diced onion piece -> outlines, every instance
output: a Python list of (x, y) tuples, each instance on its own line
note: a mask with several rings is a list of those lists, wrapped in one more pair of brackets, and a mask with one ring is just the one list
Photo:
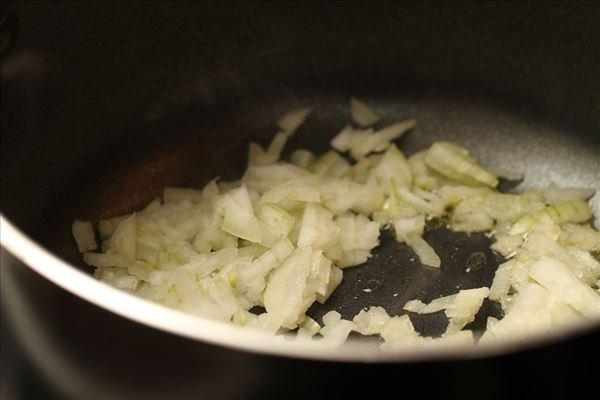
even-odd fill
[(379, 334), (383, 328), (388, 322), (391, 319), (383, 307), (373, 306), (368, 309), (368, 311), (362, 310), (352, 319), (356, 327), (356, 331), (364, 335), (370, 335)]
[(492, 284), (490, 288), (489, 298), (492, 300), (499, 300), (508, 294), (511, 285), (510, 282), (514, 260), (510, 260), (500, 265), (496, 271)]
[(110, 239), (109, 252), (113, 252), (120, 255), (124, 262), (129, 264), (134, 262), (136, 258), (136, 214), (133, 214), (120, 222)]
[(483, 184), (495, 188), (498, 184), (498, 178), (480, 165), (472, 158), (457, 149), (456, 145), (445, 142), (435, 142), (428, 151), (425, 161), (427, 165), (439, 173), (452, 180), (469, 185), (478, 185)]
[(417, 299), (415, 299), (408, 301), (403, 307), (403, 309), (410, 312), (419, 313), (426, 307), (426, 304), (421, 301)]
[(560, 240), (562, 244), (574, 246), (586, 251), (600, 251), (600, 232), (588, 226), (583, 226), (571, 223), (566, 223), (562, 225)]
[(246, 171), (242, 179), (248, 188), (252, 188), (262, 194), (274, 186), (288, 181), (292, 179), (308, 175), (307, 171), (291, 164), (281, 163), (265, 166), (250, 166)]
[(310, 317), (306, 316), (302, 323), (300, 325), (296, 336), (300, 339), (309, 339), (320, 331), (321, 327), (317, 322)]
[(303, 124), (308, 116), (312, 110), (312, 107), (293, 110), (285, 114), (277, 121), (277, 125), (285, 132), (289, 135), (293, 134), (299, 126)]
[(132, 276), (122, 276), (116, 278), (113, 283), (114, 283), (115, 287), (119, 288), (120, 289), (133, 290), (137, 287), (138, 281), (138, 279)]
[(304, 149), (299, 149), (292, 152), (290, 159), (291, 163), (301, 168), (306, 168), (314, 161), (316, 157), (311, 151)]
[[(258, 221), (261, 226), (261, 238), (264, 244), (268, 246), (270, 244), (288, 236), (295, 223), (295, 218), (280, 207), (275, 204), (267, 203), (262, 206), (259, 211), (257, 217)], [(264, 243), (266, 240), (270, 240), (270, 243)]]
[(87, 264), (98, 268), (105, 267), (123, 267), (127, 265), (119, 254), (112, 254), (100, 253), (84, 252), (83, 255), (83, 261)]
[(341, 319), (341, 315), (338, 311), (332, 310), (323, 315), (322, 320), (324, 325), (333, 325), (340, 321)]
[(310, 171), (317, 175), (324, 176), (330, 176), (335, 178), (339, 178), (345, 174), (350, 170), (350, 166), (347, 161), (342, 158), (337, 152), (333, 151), (329, 151), (322, 156), (309, 166)]
[(330, 275), (332, 264), (331, 260), (323, 256), (322, 251), (313, 251), (311, 262), (310, 271), (303, 299), (306, 309), (315, 301), (317, 295), (324, 295), (327, 290), (327, 286)]
[(546, 201), (552, 204), (563, 203), (572, 200), (578, 200), (585, 201), (594, 196), (595, 192), (595, 189), (569, 187), (567, 188), (560, 188), (553, 183), (543, 191), (543, 195)]
[(321, 294), (317, 293), (316, 299), (319, 303), (324, 304), (334, 291), (341, 282), (343, 278), (343, 270), (335, 266), (331, 267), (330, 275), (325, 293)]
[[(457, 185), (442, 185), (438, 192), (439, 196), (451, 204), (461, 204), (465, 199), (475, 198), (481, 203), (487, 196), (495, 193), (490, 188), (486, 187), (473, 187)], [(486, 212), (488, 211), (486, 207)]]
[(353, 129), (347, 125), (331, 142), (332, 147), (340, 151), (349, 151), (354, 159), (359, 160), (373, 152), (380, 152), (387, 149), (392, 141), (400, 137), (406, 132), (411, 129), (416, 125), (416, 120), (412, 119), (395, 123), (375, 132), (371, 129), (362, 131)]
[(330, 211), (315, 203), (308, 203), (303, 214), (298, 242), (298, 247), (310, 246), (315, 249), (326, 249), (338, 239), (340, 228), (332, 221), (333, 215)]
[(417, 235), (408, 235), (405, 240), (408, 246), (412, 248), (418, 256), (421, 263), (427, 266), (438, 268), (441, 266), (441, 261), (439, 257), (434, 250), (421, 236)]
[(128, 266), (127, 271), (129, 274), (139, 279), (147, 281), (149, 278), (150, 272), (154, 269), (153, 265), (147, 262), (136, 260), (134, 264)]
[(385, 351), (391, 351), (402, 350), (408, 346), (418, 344), (423, 340), (415, 329), (408, 315), (403, 315), (401, 316), (395, 316), (390, 319), (381, 330), (380, 336), (384, 339), (385, 343), (381, 345), (381, 349)]
[(222, 230), (234, 236), (254, 242), (259, 243), (261, 240), (261, 230), (256, 218), (245, 184), (241, 188), (232, 190), (221, 198), (220, 205), (223, 210), (223, 215)]
[(464, 290), (459, 291), (455, 298), (453, 303), (445, 311), (446, 316), (450, 319), (449, 324), (446, 330), (446, 334), (451, 334), (460, 330), (469, 323), (473, 321), (482, 304), (484, 299), (488, 297), (490, 290), (486, 287)]
[(371, 250), (379, 245), (379, 230), (380, 226), (377, 222), (371, 221), (365, 215), (357, 215), (350, 213), (345, 213), (335, 218), (335, 223), (339, 226), (340, 230), (339, 241), (343, 250), (347, 251), (358, 250)]
[(395, 232), (396, 236), (396, 240), (400, 243), (405, 242), (409, 236), (418, 235), (416, 236), (421, 236), (423, 233), (425, 225), (425, 219), (423, 214), (419, 214), (414, 217), (401, 218), (397, 218), (393, 220), (393, 225)]
[(412, 155), (408, 160), (409, 165), (414, 179), (414, 184), (418, 187), (429, 190), (438, 188), (440, 183), (437, 177), (433, 176), (432, 171), (425, 162), (425, 158), (427, 154), (427, 150), (423, 150)]
[(568, 222), (575, 222), (580, 223), (588, 220), (593, 216), (592, 211), (586, 202), (579, 200), (571, 200), (549, 206), (523, 217), (513, 225), (509, 233), (512, 235), (517, 235), (525, 233), (531, 229), (535, 224), (541, 221), (546, 217), (550, 217), (552, 221), (558, 224), (562, 224)]
[(366, 262), (372, 255), (371, 255), (370, 251), (366, 250), (354, 250), (350, 251), (345, 251), (341, 254), (340, 258), (335, 260), (337, 264), (341, 269), (346, 268), (362, 264)]
[(361, 131), (356, 131), (353, 137), (350, 147), (350, 154), (355, 160), (359, 160), (363, 158), (374, 150), (374, 148), (378, 146), (379, 139), (374, 135), (374, 130), (371, 128)]
[(489, 316), (486, 321), (486, 329), (489, 330), (497, 323), (499, 322), (499, 319), (495, 318), (496, 317)]
[(72, 225), (72, 233), (76, 242), (78, 249), (81, 253), (97, 249), (97, 244), (95, 238), (95, 236), (92, 225), (89, 221), (85, 221), (75, 220)]
[(331, 140), (330, 145), (336, 150), (341, 152), (345, 152), (349, 150), (356, 136), (356, 132), (351, 126), (347, 125)]
[(275, 161), (280, 158), (284, 147), (286, 143), (289, 136), (286, 132), (278, 132), (273, 138), (268, 148), (267, 149), (266, 154), (271, 156)]
[(600, 297), (591, 288), (580, 281), (565, 265), (554, 259), (547, 257), (542, 257), (539, 261), (534, 264), (529, 271), (529, 275), (549, 291), (552, 297), (571, 306), (589, 318), (600, 318)]
[(305, 310), (302, 309), (303, 297), (304, 291), (310, 271), (310, 262), (313, 250), (309, 247), (304, 247), (295, 250), (282, 264), (272, 272), (264, 294), (264, 304), (267, 312), (271, 317), (275, 326), (282, 326), (286, 328), (295, 328), (299, 319)]
[(492, 244), (491, 249), (499, 253), (506, 258), (510, 258), (523, 243), (523, 238), (517, 235), (513, 236), (509, 235), (496, 235), (496, 242)]
[(391, 145), (385, 153), (381, 160), (372, 170), (373, 175), (375, 176), (379, 184), (387, 188), (388, 193), (392, 188), (393, 181), (398, 186), (409, 187), (412, 181), (412, 174), (408, 162), (400, 150), (395, 145)]
[(319, 332), (323, 337), (320, 342), (321, 344), (334, 347), (340, 346), (344, 343), (351, 331), (355, 329), (355, 324), (351, 321), (341, 319), (341, 315), (335, 311), (331, 311), (323, 316), (323, 321), (324, 325)]
[(429, 304), (425, 304), (421, 301), (416, 299), (415, 300), (411, 300), (404, 305), (405, 310), (419, 314), (429, 314), (441, 311), (451, 306), (455, 300), (457, 294), (442, 297), (432, 300)]
[(351, 99), (351, 115), (353, 120), (362, 127), (365, 127), (373, 124), (379, 120), (379, 116), (368, 106), (363, 102), (353, 97)]
[(395, 192), (397, 193), (398, 197), (404, 201), (411, 206), (423, 213), (430, 215), (441, 215), (444, 209), (436, 207), (434, 204), (428, 202), (410, 191), (406, 188), (399, 186), (394, 185)]
[(222, 215), (221, 210), (214, 210), (209, 214), (203, 215), (201, 219), (201, 229), (196, 236), (194, 240), (194, 247), (198, 253), (209, 253), (214, 247), (214, 245), (218, 240), (221, 234)]
[(373, 151), (383, 151), (388, 147), (390, 142), (399, 138), (403, 135), (408, 131), (412, 129), (416, 126), (416, 119), (408, 119), (408, 120), (397, 122), (385, 127), (380, 130), (375, 132), (374, 135), (377, 139), (376, 141), (377, 143), (376, 147), (374, 147)]
[(453, 215), (454, 220), (462, 218), (464, 214), (468, 220), (468, 214), (479, 214), (483, 213), (497, 221), (513, 222), (528, 214), (544, 208), (544, 204), (538, 194), (534, 192), (527, 192), (521, 195), (517, 195), (500, 193), (496, 193), (486, 190), (479, 194), (473, 191), (471, 196), (465, 193), (466, 197), (456, 205)]
[(253, 261), (243, 269), (239, 271), (238, 285), (240, 292), (245, 292), (249, 299), (253, 302), (257, 302), (266, 285), (265, 278), (271, 271), (281, 265), (283, 261), (287, 259), (294, 250), (292, 243), (286, 237), (269, 250)]
[[(255, 165), (264, 165), (265, 163), (265, 151), (261, 145), (255, 142), (250, 142), (248, 148), (248, 166)], [(270, 164), (268, 162), (265, 164)]]
[(104, 240), (110, 238), (119, 224), (129, 216), (125, 215), (124, 216), (120, 216), (113, 218), (99, 221), (99, 234), (101, 239)]
[(451, 225), (453, 230), (461, 232), (479, 232), (492, 230), (495, 222), (494, 219), (484, 212), (473, 212), (471, 213), (454, 213), (451, 220)]
[(306, 202), (321, 202), (321, 197), (319, 189), (319, 178), (312, 176), (289, 179), (287, 182), (273, 186), (272, 188), (264, 192), (260, 200), (260, 204), (272, 203), (285, 207), (281, 204), (287, 201)]

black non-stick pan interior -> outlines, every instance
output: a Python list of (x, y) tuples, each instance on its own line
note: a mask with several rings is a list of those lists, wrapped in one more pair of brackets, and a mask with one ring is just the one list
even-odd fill
[[(120, 6), (109, 3), (85, 5), (60, 3), (55, 6), (14, 4), (21, 20), (21, 36), (4, 62), (23, 62), (31, 71), (3, 81), (2, 104), (2, 211), (23, 230), (58, 255), (86, 271), (69, 233), (74, 218), (97, 220), (135, 211), (160, 195), (163, 186), (200, 186), (216, 176), (232, 181), (243, 173), (249, 139), (265, 144), (276, 131), (275, 120), (287, 110), (301, 106), (314, 106), (314, 112), (286, 147), (325, 151), (331, 138), (349, 121), (349, 97), (356, 96), (371, 104), (383, 116), (382, 125), (409, 117), (417, 118), (418, 126), (397, 143), (408, 156), (438, 140), (453, 140), (466, 146), (486, 165), (526, 174), (523, 183), (502, 182), (502, 190), (515, 191), (555, 184), (600, 188), (600, 92), (598, 26), (590, 23), (588, 12), (599, 14), (597, 6), (557, 4), (553, 9), (529, 2), (518, 8), (499, 3), (474, 7), (463, 4), (346, 5), (240, 4), (224, 7), (214, 4), (186, 5), (186, 12), (165, 4)], [(489, 250), (490, 241), (485, 235), (453, 233), (437, 227), (425, 235), (442, 259), (441, 271), (423, 267), (408, 247), (396, 244), (389, 232), (383, 232), (381, 245), (366, 265), (345, 270), (344, 281), (327, 303), (308, 312), (317, 319), (332, 308), (348, 319), (369, 305), (382, 305), (390, 314), (402, 314), (402, 304), (415, 297), (425, 301), (463, 289), (489, 286), (501, 258)], [(443, 333), (447, 321), (441, 313), (411, 318), (417, 330), (429, 336)], [(470, 328), (483, 329), (487, 315), (501, 316), (499, 305), (487, 301)], [(466, 271), (474, 252), (483, 252), (485, 261)], [(549, 32), (547, 19), (563, 21)], [(598, 197), (594, 204), (598, 216)]]
[[(86, 168), (74, 174), (70, 187), (46, 204), (40, 205), (49, 222), (35, 231), (39, 240), (54, 251), (82, 269), (91, 272), (81, 261), (70, 234), (69, 225), (74, 218), (97, 220), (136, 210), (160, 195), (163, 185), (199, 187), (217, 175), (228, 181), (241, 177), (246, 164), (247, 143), (250, 139), (265, 143), (276, 130), (274, 122), (286, 108), (310, 104), (315, 107), (314, 113), (289, 144), (289, 149), (304, 147), (317, 152), (326, 150), (329, 141), (348, 121), (348, 94), (324, 94), (325, 88), (315, 93), (299, 94), (292, 99), (274, 97), (259, 102), (254, 99), (243, 106), (222, 111), (215, 116), (201, 114), (189, 120), (169, 122), (152, 131), (124, 132), (123, 136), (131, 134), (135, 138), (124, 138), (118, 147), (107, 146), (86, 159)], [(600, 168), (597, 143), (578, 136), (577, 132), (550, 127), (522, 110), (508, 107), (497, 100), (476, 95), (416, 94), (368, 93), (361, 93), (384, 114), (383, 124), (407, 117), (416, 117), (420, 125), (399, 142), (399, 146), (408, 155), (429, 145), (436, 139), (452, 140), (466, 145), (487, 164), (526, 174), (526, 179), (520, 184), (503, 181), (503, 189), (509, 191), (545, 186), (551, 181), (565, 185), (592, 186)], [(346, 318), (351, 318), (363, 308), (373, 305), (383, 306), (391, 314), (399, 316), (406, 301), (417, 298), (426, 302), (465, 289), (490, 286), (495, 269), (503, 259), (489, 249), (491, 240), (483, 234), (454, 233), (442, 227), (434, 227), (425, 235), (442, 259), (442, 268), (438, 270), (423, 266), (408, 246), (397, 244), (389, 231), (384, 231), (379, 248), (365, 265), (345, 270), (345, 280), (325, 305), (316, 304), (308, 313), (317, 319), (332, 308), (338, 311)], [(447, 318), (441, 312), (430, 315), (410, 315), (417, 330), (426, 335), (440, 335), (445, 329)], [(487, 316), (502, 317), (498, 303), (487, 301), (470, 329), (484, 329)], [(482, 253), (485, 261), (472, 265), (473, 253)]]

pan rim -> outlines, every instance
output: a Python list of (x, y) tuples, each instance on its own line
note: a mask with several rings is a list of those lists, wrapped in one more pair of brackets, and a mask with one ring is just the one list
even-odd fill
[(350, 341), (341, 348), (332, 348), (305, 341), (291, 341), (280, 335), (275, 336), (256, 330), (185, 313), (136, 296), (113, 287), (97, 280), (56, 256), (28, 236), (0, 212), (0, 244), (17, 259), (52, 283), (86, 301), (115, 314), (148, 327), (189, 339), (237, 350), (260, 354), (321, 361), (367, 363), (442, 361), (465, 360), (499, 356), (556, 343), (599, 328), (598, 321), (585, 321), (549, 332), (498, 340), (474, 346), (466, 343), (411, 347), (392, 353), (376, 351), (372, 344), (359, 341)]

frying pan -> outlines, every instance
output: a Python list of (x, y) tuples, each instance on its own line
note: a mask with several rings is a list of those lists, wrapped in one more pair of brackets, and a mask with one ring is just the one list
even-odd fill
[[(96, 221), (140, 209), (159, 194), (164, 186), (200, 186), (217, 175), (232, 180), (243, 171), (248, 140), (266, 143), (275, 132), (277, 117), (295, 107), (311, 105), (315, 111), (287, 147), (322, 151), (349, 118), (348, 99), (354, 95), (373, 105), (387, 122), (414, 116), (419, 126), (397, 144), (409, 155), (441, 139), (464, 144), (485, 164), (526, 174), (522, 183), (502, 182), (504, 192), (556, 184), (600, 188), (600, 19), (599, 3), (342, 3), (49, 3), (9, 2), (3, 5), (3, 41), (8, 37), (2, 60), (2, 244), (9, 253), (3, 252), (3, 306), (15, 330), (28, 330), (29, 343), (62, 349), (63, 355), (81, 347), (102, 358), (104, 323), (149, 343), (150, 337), (183, 355), (191, 347), (206, 354), (234, 354), (242, 366), (251, 355), (214, 346), (313, 360), (409, 362), (487, 357), (535, 348), (546, 348), (598, 336), (598, 326), (580, 326), (539, 337), (480, 348), (455, 348), (388, 355), (373, 351), (372, 344), (361, 340), (349, 351), (317, 351), (284, 341), (268, 341), (245, 330), (181, 314), (133, 297), (92, 280), (70, 236), (70, 223), (76, 218)], [(486, 236), (459, 234), (437, 228), (426, 237), (442, 258), (443, 269), (434, 272), (411, 260), (415, 255), (383, 233), (381, 246), (366, 265), (346, 270), (343, 283), (324, 306), (314, 306), (308, 313), (318, 319), (333, 308), (348, 319), (369, 305), (383, 305), (390, 314), (401, 314), (403, 303), (416, 297), (426, 301), (464, 289), (489, 285), (501, 259), (490, 251)], [(442, 314), (414, 318), (415, 328), (426, 335), (441, 335), (447, 322)], [(483, 329), (487, 315), (502, 316), (494, 302), (486, 302), (470, 328)], [(487, 263), (479, 270), (467, 273), (464, 264), (474, 251), (484, 251)], [(74, 332), (84, 335), (96, 343), (95, 351), (70, 342)], [(47, 346), (26, 327), (33, 324), (50, 333)], [(111, 331), (111, 345), (118, 347), (133, 340)], [(69, 340), (58, 338), (57, 326), (69, 327)], [(599, 195), (591, 199), (596, 219), (600, 216)], [(90, 328), (81, 331), (79, 317)], [(26, 270), (15, 258), (32, 268)]]

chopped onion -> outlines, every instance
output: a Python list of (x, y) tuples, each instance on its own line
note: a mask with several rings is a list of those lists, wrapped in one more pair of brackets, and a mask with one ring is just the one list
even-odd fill
[(297, 334), (298, 339), (309, 339), (320, 331), (321, 327), (316, 321), (311, 318), (307, 316), (304, 320), (300, 325)]
[(469, 185), (475, 185), (484, 184), (495, 188), (498, 184), (498, 178), (478, 164), (475, 160), (470, 157), (460, 148), (453, 144), (444, 142), (439, 142), (433, 144), (429, 150), (425, 159), (426, 164), (439, 173), (452, 180)]
[(301, 125), (302, 125), (312, 110), (313, 109), (309, 107), (291, 111), (282, 116), (278, 121), (277, 124), (281, 129), (289, 135), (293, 134), (297, 129)]
[(441, 260), (434, 250), (421, 236), (415, 235), (408, 235), (405, 241), (408, 245), (413, 249), (419, 258), (420, 262), (425, 265), (436, 268), (440, 268), (441, 264)]
[(459, 291), (452, 304), (445, 309), (445, 313), (449, 320), (449, 324), (446, 330), (446, 334), (456, 333), (469, 323), (473, 321), (483, 302), (484, 298), (488, 297), (490, 290), (486, 287), (464, 290)]
[(356, 331), (364, 335), (370, 335), (379, 334), (384, 327), (389, 322), (390, 318), (384, 308), (375, 306), (369, 308), (368, 311), (362, 310), (352, 319), (356, 327)]
[(350, 321), (342, 319), (340, 314), (336, 311), (330, 311), (323, 316), (323, 323), (324, 325), (319, 332), (323, 337), (320, 343), (330, 346), (338, 346), (344, 343), (351, 331), (356, 329), (354, 323)]
[(284, 148), (288, 138), (288, 134), (285, 132), (278, 132), (273, 138), (267, 149), (266, 154), (271, 156), (276, 162), (280, 157)]
[(268, 314), (274, 319), (274, 326), (292, 328), (296, 327), (298, 322), (305, 310), (302, 306), (302, 300), (307, 281), (310, 271), (310, 261), (312, 254), (312, 249), (309, 247), (297, 248), (278, 268), (276, 268), (270, 276), (269, 282), (264, 293), (264, 304)]
[(551, 297), (559, 301), (566, 303), (590, 318), (596, 318), (600, 317), (600, 298), (591, 288), (580, 281), (567, 267), (556, 260), (546, 257), (542, 257), (539, 261), (532, 266), (529, 275), (549, 291)]
[(83, 253), (88, 251), (95, 250), (97, 247), (95, 236), (92, 225), (89, 221), (85, 221), (75, 220), (72, 225), (72, 233), (76, 242), (79, 251)]
[(303, 149), (299, 149), (291, 153), (290, 159), (291, 163), (301, 168), (307, 168), (315, 159), (315, 155), (308, 150)]
[(499, 266), (495, 273), (494, 279), (490, 288), (489, 298), (492, 300), (499, 300), (508, 294), (510, 287), (510, 281), (514, 260), (512, 260), (504, 263)]
[(542, 221), (546, 217), (550, 217), (550, 219), (556, 223), (561, 224), (568, 222), (575, 222), (580, 223), (589, 220), (593, 215), (590, 207), (583, 200), (570, 200), (553, 205), (548, 206), (540, 210), (522, 217), (510, 230), (510, 235), (516, 235), (526, 233), (533, 226), (537, 223)]
[(426, 304), (421, 301), (417, 299), (415, 299), (407, 302), (403, 307), (404, 310), (411, 312), (417, 313), (421, 313), (421, 310), (425, 308)]
[(408, 237), (414, 235), (421, 236), (423, 233), (425, 225), (425, 220), (424, 215), (420, 214), (413, 217), (397, 218), (393, 220), (393, 225), (395, 232), (396, 236), (396, 240), (401, 243), (406, 242)]
[[(362, 128), (347, 126), (329, 142), (334, 149), (317, 157), (308, 150), (299, 149), (291, 152), (291, 164), (280, 160), (286, 142), (311, 112), (309, 108), (292, 111), (277, 121), (282, 131), (276, 134), (266, 149), (255, 143), (248, 144), (248, 167), (240, 180), (224, 182), (214, 179), (201, 190), (166, 186), (161, 199), (155, 199), (137, 213), (98, 221), (102, 249), (98, 250), (91, 222), (74, 221), (72, 232), (85, 264), (95, 267), (94, 276), (101, 281), (172, 308), (213, 319), (259, 328), (274, 333), (298, 328), (297, 340), (311, 340), (317, 333), (323, 338), (314, 342), (330, 346), (341, 346), (352, 330), (364, 335), (379, 335), (383, 340), (382, 351), (395, 351), (415, 346), (473, 343), (473, 331), (463, 329), (474, 319), (486, 297), (501, 304), (505, 316), (500, 321), (490, 317), (480, 342), (549, 330), (584, 319), (600, 319), (600, 233), (586, 222), (592, 218), (592, 210), (585, 201), (595, 193), (590, 189), (549, 187), (542, 191), (530, 190), (521, 194), (504, 194), (495, 190), (499, 177), (517, 179), (503, 172), (493, 173), (479, 164), (464, 147), (448, 142), (437, 142), (407, 159), (393, 142), (415, 126), (414, 119), (394, 123), (376, 131), (368, 127), (380, 118), (362, 102), (351, 99), (352, 117)], [(325, 303), (343, 279), (343, 268), (364, 264), (378, 247), (381, 228), (393, 227), (397, 241), (411, 247), (423, 265), (439, 268), (442, 260), (424, 239), (425, 221), (439, 217), (452, 231), (481, 232), (496, 240), (490, 248), (509, 259), (498, 267), (490, 289), (485, 287), (463, 290), (425, 303), (415, 299), (404, 304), (404, 310), (420, 315), (443, 311), (450, 322), (442, 338), (421, 337), (407, 315), (390, 317), (383, 307), (373, 306), (358, 313), (351, 322), (332, 310), (323, 317), (323, 327), (305, 314), (314, 301)], [(267, 310), (258, 316), (249, 311), (259, 305)], [(357, 162), (337, 152), (348, 152)]]
[(552, 204), (563, 203), (572, 200), (580, 200), (584, 201), (594, 196), (595, 192), (595, 189), (579, 188), (560, 188), (553, 183), (543, 191), (543, 195), (546, 201)]
[(261, 241), (261, 230), (257, 220), (245, 185), (240, 188), (233, 190), (223, 196), (220, 200), (220, 205), (223, 210), (223, 215), (222, 230), (234, 236), (257, 243)]
[(435, 299), (428, 304), (424, 304), (421, 300), (412, 300), (408, 302), (404, 305), (404, 309), (418, 314), (429, 314), (438, 312), (443, 310), (449, 307), (455, 302), (456, 294), (452, 295), (446, 296)]
[(358, 131), (355, 131), (350, 125), (346, 125), (330, 142), (331, 147), (341, 152), (345, 152), (350, 150), (351, 146), (355, 139)]
[(351, 111), (352, 119), (362, 127), (365, 127), (373, 124), (379, 120), (379, 117), (371, 108), (361, 101), (353, 97), (351, 99)]
[(386, 192), (389, 193), (392, 189), (392, 185), (395, 184), (402, 187), (409, 187), (412, 182), (412, 174), (408, 162), (400, 150), (395, 145), (391, 145), (388, 149), (379, 163), (373, 168), (371, 172), (379, 184), (384, 187)]
[(136, 214), (132, 214), (132, 215), (121, 221), (110, 238), (107, 253), (114, 253), (119, 255), (126, 263), (132, 263), (136, 257)]

